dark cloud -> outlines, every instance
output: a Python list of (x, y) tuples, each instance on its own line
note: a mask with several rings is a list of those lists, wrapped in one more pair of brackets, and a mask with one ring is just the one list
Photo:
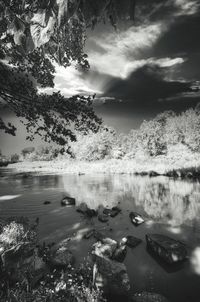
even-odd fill
[(157, 57), (164, 56), (174, 56), (182, 54), (182, 55), (186, 56), (191, 53), (200, 52), (200, 40), (198, 37), (200, 33), (200, 16), (193, 15), (195, 16), (187, 16), (178, 18), (169, 28), (167, 32), (162, 35), (157, 41), (152, 50), (152, 54)]
[(181, 93), (186, 92), (191, 92), (191, 82), (171, 81), (165, 79), (168, 68), (164, 68), (154, 64), (150, 64), (142, 67), (131, 73), (129, 77), (125, 79), (114, 78), (110, 83), (110, 85), (105, 93), (105, 96), (113, 97), (127, 101), (135, 105), (151, 104), (156, 103), (160, 100), (169, 98)]

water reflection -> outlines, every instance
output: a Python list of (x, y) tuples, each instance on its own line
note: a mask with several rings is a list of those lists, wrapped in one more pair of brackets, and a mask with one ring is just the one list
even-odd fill
[(113, 206), (120, 202), (124, 206), (129, 209), (135, 207), (148, 217), (163, 223), (168, 223), (173, 227), (177, 227), (183, 224), (188, 224), (195, 223), (200, 216), (200, 184), (198, 183), (174, 180), (164, 177), (159, 177), (155, 178), (130, 176), (132, 175), (98, 176), (71, 177), (63, 175), (62, 179), (64, 188), (67, 193), (77, 199), (77, 203), (86, 202), (90, 208), (98, 208), (99, 205), (108, 206), (106, 205)]

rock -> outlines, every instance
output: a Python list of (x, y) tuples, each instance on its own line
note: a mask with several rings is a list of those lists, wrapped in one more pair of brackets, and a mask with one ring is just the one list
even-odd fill
[(95, 230), (94, 233), (94, 237), (97, 241), (101, 241), (107, 237), (102, 233), (98, 231)]
[(128, 247), (133, 248), (134, 248), (139, 245), (142, 241), (142, 240), (133, 236), (129, 235), (125, 238), (127, 239), (126, 244)]
[(77, 207), (76, 211), (82, 214), (85, 214), (87, 212), (88, 208), (87, 204), (86, 203), (82, 203)]
[(52, 256), (50, 260), (50, 264), (56, 267), (68, 267), (66, 266), (70, 265), (74, 264), (75, 260), (73, 255), (71, 251), (66, 247), (64, 246), (60, 246), (62, 247), (58, 248)]
[(155, 293), (146, 292), (142, 292), (140, 293), (136, 293), (132, 298), (132, 302), (169, 302), (165, 297), (159, 294)]
[(65, 197), (61, 200), (61, 205), (64, 206), (70, 206), (75, 205), (76, 201), (75, 198), (74, 198), (67, 196)]
[(135, 212), (131, 212), (129, 215), (130, 218), (132, 223), (136, 226), (140, 225), (140, 224), (144, 223), (144, 220), (141, 215)]
[(122, 246), (117, 247), (114, 252), (112, 258), (112, 259), (117, 261), (119, 262), (123, 262), (125, 259), (127, 253), (127, 249), (126, 245), (122, 245)]
[(99, 214), (98, 216), (98, 220), (101, 222), (105, 223), (109, 221), (109, 216), (108, 216), (104, 214)]
[(87, 204), (86, 203), (82, 203), (77, 207), (76, 211), (87, 216), (91, 218), (95, 216), (97, 216), (97, 211), (93, 209), (88, 208)]
[(93, 249), (92, 253), (94, 257), (102, 255), (102, 256), (106, 256), (110, 258), (112, 258), (113, 254), (117, 247), (117, 242), (114, 240), (110, 238), (103, 238), (102, 240), (98, 242), (93, 245)]
[(44, 205), (48, 205), (52, 203), (49, 201), (44, 201), (43, 205), (44, 203)]
[(110, 215), (112, 217), (114, 217), (118, 215), (121, 211), (122, 210), (118, 207), (114, 207), (113, 206), (112, 211)]
[(88, 208), (85, 214), (89, 217), (91, 218), (97, 216), (97, 211), (93, 209), (90, 209)]
[(146, 237), (147, 247), (159, 257), (169, 264), (175, 263), (183, 260), (187, 258), (187, 251), (186, 247), (183, 243), (173, 239), (167, 236), (159, 234), (147, 234)]
[(120, 208), (116, 206), (116, 207), (111, 208), (113, 209), (107, 208), (103, 209), (103, 214), (107, 215), (108, 216), (114, 217), (118, 215), (121, 211), (121, 209)]
[(129, 279), (125, 265), (116, 261), (110, 259), (101, 255), (96, 257), (96, 266), (95, 264), (96, 269), (95, 273), (93, 275), (93, 283), (99, 288), (103, 289), (104, 292), (115, 295), (128, 295), (130, 290), (130, 283)]
[(93, 235), (94, 237), (94, 234), (95, 230), (93, 229), (91, 230), (90, 230), (85, 234), (84, 234), (83, 238), (86, 239), (88, 239), (92, 237)]

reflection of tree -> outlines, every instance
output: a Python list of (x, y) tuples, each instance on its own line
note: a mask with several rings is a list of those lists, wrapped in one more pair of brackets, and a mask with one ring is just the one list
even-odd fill
[(187, 182), (178, 180), (171, 180), (164, 177), (152, 178), (127, 175), (95, 175), (86, 175), (81, 177), (75, 176), (63, 176), (63, 185), (66, 191), (70, 193), (70, 195), (76, 198), (78, 203), (86, 202), (90, 208), (96, 208), (101, 204), (105, 206), (107, 205), (111, 206), (115, 205), (120, 201), (123, 208), (130, 208), (143, 211), (150, 217), (165, 223), (169, 223), (173, 225), (181, 225), (193, 221), (200, 213), (200, 206), (199, 202), (200, 192), (200, 184)]

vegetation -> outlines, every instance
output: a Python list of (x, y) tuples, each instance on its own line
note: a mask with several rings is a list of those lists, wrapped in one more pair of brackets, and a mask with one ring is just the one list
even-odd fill
[(37, 232), (38, 220), (31, 224), (29, 220), (23, 217), (13, 217), (6, 220), (0, 220), (0, 246), (1, 250), (0, 261), (0, 300), (3, 302), (22, 302), (63, 301), (80, 302), (78, 301), (93, 302), (105, 301), (100, 290), (93, 287), (92, 280), (92, 266), (88, 264), (87, 266), (80, 265), (76, 269), (70, 265), (66, 268), (62, 267), (51, 267), (49, 260), (53, 255), (52, 244), (46, 245), (45, 243), (41, 245), (38, 243)]
[[(93, 29), (97, 23), (107, 21), (116, 28), (117, 21), (128, 17), (132, 19), (134, 15), (135, 0), (126, 0), (126, 6), (122, 0), (48, 0), (41, 1), (19, 0), (0, 0), (0, 103), (1, 107), (7, 107), (17, 115), (25, 125), (29, 134), (26, 139), (33, 140), (35, 135), (39, 135), (46, 141), (52, 141), (60, 145), (62, 153), (70, 141), (76, 141), (74, 130), (83, 132), (92, 131), (96, 132), (102, 122), (95, 114), (92, 107), (93, 97), (73, 96), (67, 99), (58, 92), (51, 95), (38, 93), (38, 87), (54, 87), (55, 62), (65, 67), (69, 66), (73, 61), (79, 68), (88, 69), (89, 65), (84, 49), (87, 28)], [(0, 117), (0, 128), (11, 135), (15, 135), (17, 128), (10, 123), (6, 124)]]

